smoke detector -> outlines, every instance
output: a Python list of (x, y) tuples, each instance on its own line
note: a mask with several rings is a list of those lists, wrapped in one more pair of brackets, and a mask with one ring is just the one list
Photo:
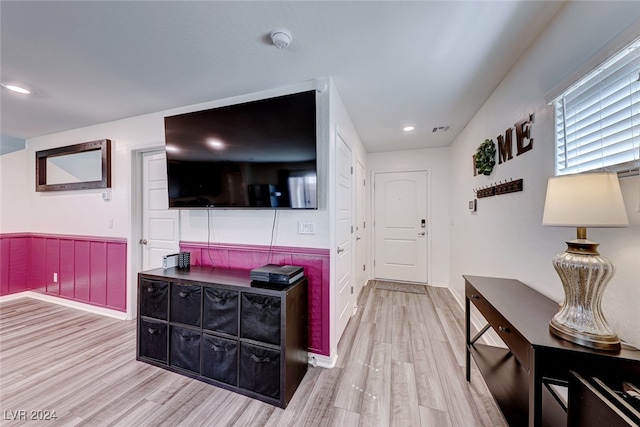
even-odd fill
[(291, 33), (287, 30), (283, 28), (277, 28), (272, 30), (270, 34), (271, 39), (273, 44), (279, 49), (287, 48), (291, 42), (292, 38)]

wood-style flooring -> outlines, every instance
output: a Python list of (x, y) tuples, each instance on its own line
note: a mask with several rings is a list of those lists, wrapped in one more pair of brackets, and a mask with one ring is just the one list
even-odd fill
[[(472, 370), (472, 381), (467, 383), (464, 376), (464, 314), (447, 289), (409, 286), (371, 281), (359, 298), (357, 312), (349, 322), (338, 347), (339, 360), (335, 369), (310, 368), (288, 407), (284, 410), (135, 360), (135, 321), (120, 321), (32, 299), (18, 299), (0, 304), (0, 426), (50, 425), (61, 426), (365, 426), (461, 426), (505, 426), (504, 422), (477, 369)], [(56, 420), (11, 420), (15, 417), (48, 414), (30, 411), (55, 411)]]

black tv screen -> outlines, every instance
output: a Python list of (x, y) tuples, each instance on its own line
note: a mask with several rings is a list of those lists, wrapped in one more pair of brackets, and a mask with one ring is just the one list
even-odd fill
[(316, 115), (315, 90), (212, 109), (165, 117), (165, 143), (167, 163), (169, 208), (247, 208), (270, 209), (284, 208), (303, 209), (317, 209)]

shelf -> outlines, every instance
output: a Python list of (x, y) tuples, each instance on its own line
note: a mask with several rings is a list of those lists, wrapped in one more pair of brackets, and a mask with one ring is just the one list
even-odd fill
[(491, 393), (502, 412), (505, 419), (510, 426), (520, 426), (527, 425), (528, 403), (528, 397), (527, 388), (521, 385), (528, 383), (528, 373), (515, 359), (508, 349), (478, 344), (470, 347), (471, 353)]
[[(526, 426), (528, 422), (528, 392), (529, 374), (508, 349), (479, 344), (470, 346), (470, 351), (492, 395), (503, 414), (509, 426)], [(566, 414), (544, 386), (542, 393), (543, 416), (542, 427), (566, 426)]]
[(138, 298), (139, 308), (136, 358), (141, 361), (284, 408), (289, 402), (307, 371), (307, 316), (308, 310), (307, 279), (303, 278), (283, 289), (261, 288), (253, 287), (247, 271), (194, 268), (179, 272), (175, 269), (157, 270), (139, 273)]

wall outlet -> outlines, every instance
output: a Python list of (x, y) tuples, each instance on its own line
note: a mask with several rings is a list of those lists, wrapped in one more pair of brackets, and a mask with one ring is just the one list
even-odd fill
[(53, 273), (53, 283), (57, 283), (58, 281), (58, 273)]
[(311, 222), (299, 221), (298, 224), (298, 234), (306, 234), (315, 235), (316, 233), (316, 224), (315, 222)]

